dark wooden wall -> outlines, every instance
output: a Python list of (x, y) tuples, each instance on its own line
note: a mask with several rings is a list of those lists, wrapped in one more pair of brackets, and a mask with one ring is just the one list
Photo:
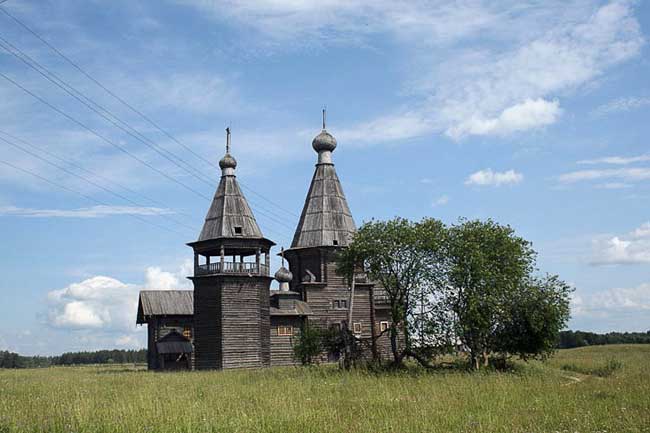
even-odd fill
[[(293, 354), (293, 346), (298, 340), (303, 320), (301, 317), (291, 316), (272, 316), (271, 321), (270, 337), (271, 345), (271, 365), (275, 366), (284, 365), (296, 365)], [(293, 326), (293, 336), (284, 336), (278, 335), (278, 326)]]
[(148, 369), (153, 370), (160, 369), (161, 367), (156, 346), (156, 342), (173, 330), (177, 330), (181, 335), (186, 327), (191, 329), (191, 342), (194, 338), (193, 321), (193, 316), (156, 316), (148, 319), (147, 324), (148, 339), (147, 340), (147, 359)]
[(195, 287), (194, 299), (195, 345), (196, 359), (195, 364), (197, 369), (211, 369), (253, 367), (261, 367), (270, 365), (270, 338), (269, 293), (271, 278), (262, 276), (234, 276), (214, 275), (216, 276), (197, 277), (193, 279)]

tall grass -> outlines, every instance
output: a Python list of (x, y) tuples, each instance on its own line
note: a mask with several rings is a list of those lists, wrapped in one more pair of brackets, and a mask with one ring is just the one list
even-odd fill
[[(561, 351), (548, 363), (519, 364), (512, 372), (486, 372), (476, 374), (454, 370), (428, 371), (412, 369), (396, 373), (342, 372), (332, 367), (302, 368), (280, 368), (218, 372), (154, 373), (129, 366), (94, 367), (58, 367), (34, 370), (0, 371), (0, 432), (362, 432), (447, 432), (451, 431), (518, 432), (633, 432), (650, 431), (650, 386), (646, 364), (650, 356), (650, 346), (602, 346)], [(564, 364), (592, 370), (605, 365), (608, 358), (621, 361), (614, 374), (603, 376), (563, 370)]]

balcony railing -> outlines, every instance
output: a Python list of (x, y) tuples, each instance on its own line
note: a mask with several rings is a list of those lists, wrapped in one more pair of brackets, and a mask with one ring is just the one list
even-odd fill
[(215, 263), (198, 265), (195, 269), (195, 275), (209, 275), (225, 273), (232, 274), (255, 275), (269, 275), (269, 270), (268, 266), (262, 263), (240, 262), (217, 262)]

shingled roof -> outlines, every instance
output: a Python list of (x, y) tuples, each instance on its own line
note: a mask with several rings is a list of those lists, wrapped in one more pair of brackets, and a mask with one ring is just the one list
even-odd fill
[(148, 290), (140, 292), (136, 324), (145, 324), (149, 317), (154, 316), (187, 315), (193, 315), (193, 290)]
[(223, 175), (221, 179), (213, 200), (206, 216), (204, 224), (201, 232), (198, 241), (202, 241), (226, 237), (251, 238), (263, 238), (262, 233), (242, 192), (234, 175)]
[(343, 246), (349, 245), (356, 228), (338, 177), (334, 165), (330, 163), (319, 163), (316, 167), (302, 213), (290, 248), (299, 248), (336, 245)]

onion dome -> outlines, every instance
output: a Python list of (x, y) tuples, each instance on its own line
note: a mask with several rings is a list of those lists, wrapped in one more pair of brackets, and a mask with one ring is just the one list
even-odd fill
[(283, 266), (275, 273), (274, 277), (278, 282), (283, 283), (289, 283), (293, 279), (293, 275), (288, 269)]
[(313, 149), (317, 152), (326, 151), (334, 151), (337, 145), (337, 140), (329, 133), (324, 129), (313, 139), (312, 144)]
[(227, 168), (230, 168), (235, 169), (237, 165), (237, 161), (236, 160), (230, 153), (226, 153), (224, 157), (219, 161), (219, 167), (223, 170)]
[(313, 139), (312, 144), (313, 148), (320, 156), (321, 152), (333, 152), (337, 145), (336, 139), (326, 130), (326, 111), (327, 110), (323, 109), (322, 114), (322, 131)]

